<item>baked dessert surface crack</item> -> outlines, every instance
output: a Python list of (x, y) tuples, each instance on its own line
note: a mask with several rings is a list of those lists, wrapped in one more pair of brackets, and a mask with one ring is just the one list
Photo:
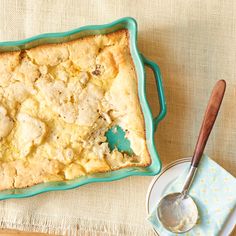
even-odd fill
[[(60, 44), (50, 44), (36, 47), (28, 50), (5, 53), (0, 53), (0, 190), (15, 188), (23, 188), (44, 182), (68, 180), (93, 173), (110, 171), (131, 166), (146, 166), (150, 164), (151, 160), (146, 146), (144, 121), (138, 97), (138, 83), (129, 47), (129, 36), (127, 30), (121, 30), (105, 35), (91, 36)], [(129, 155), (116, 149), (110, 151), (105, 134), (110, 128), (118, 125), (126, 132), (126, 137), (130, 142), (133, 153)]]

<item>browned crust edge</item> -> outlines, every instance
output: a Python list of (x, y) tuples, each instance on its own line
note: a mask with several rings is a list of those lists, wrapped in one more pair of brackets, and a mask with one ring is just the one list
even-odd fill
[[(98, 171), (93, 173), (89, 173), (88, 176), (91, 174), (107, 173), (108, 172), (114, 171), (125, 168), (134, 167), (146, 167), (151, 165), (152, 161), (151, 156), (149, 152), (149, 150), (147, 146), (146, 133), (146, 128), (145, 124), (143, 111), (141, 105), (139, 96), (137, 96), (137, 100), (139, 101), (137, 105), (138, 105), (141, 112), (141, 119), (144, 130), (145, 136), (144, 134), (145, 144), (145, 148), (147, 152), (149, 158), (145, 158), (146, 163), (137, 163), (124, 165), (120, 167), (118, 167), (105, 171)], [(122, 34), (125, 33), (128, 41), (129, 54), (131, 59), (132, 65), (133, 69), (134, 67), (136, 81), (137, 89), (138, 87), (138, 78), (137, 71), (136, 71), (132, 56), (130, 52), (130, 44), (131, 44), (129, 32), (127, 29), (122, 29), (111, 33), (105, 34), (107, 37), (111, 37), (118, 34)], [(96, 35), (92, 35), (88, 36), (85, 36), (85, 37), (73, 40), (63, 43), (59, 43), (45, 44), (38, 46), (32, 48), (32, 49), (37, 48), (45, 48), (53, 46), (62, 46), (74, 43), (75, 41), (86, 40), (86, 39), (94, 37)], [(18, 52), (26, 51), (31, 49), (26, 49), (28, 50), (19, 50), (8, 52), (2, 52), (0, 53), (0, 57), (5, 56), (12, 55)], [(16, 189), (22, 189), (31, 187), (40, 184), (45, 183), (47, 183), (42, 181), (42, 182), (37, 183), (27, 186), (21, 188), (17, 188), (13, 187), (14, 188), (7, 188), (3, 190)], [(62, 182), (65, 182), (70, 180), (63, 180)], [(54, 181), (56, 182), (60, 182), (61, 181)], [(55, 182), (53, 181), (48, 181), (51, 182)]]

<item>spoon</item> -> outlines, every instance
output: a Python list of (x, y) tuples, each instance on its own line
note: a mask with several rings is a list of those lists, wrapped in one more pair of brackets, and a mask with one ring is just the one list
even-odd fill
[(186, 178), (182, 192), (174, 193), (169, 194), (163, 197), (159, 203), (157, 209), (157, 216), (164, 228), (171, 232), (176, 233), (184, 233), (190, 230), (196, 225), (199, 215), (197, 207), (193, 199), (189, 195), (188, 193), (197, 170), (200, 161), (206, 144), (216, 119), (224, 94), (226, 86), (226, 82), (223, 80), (219, 80), (214, 87), (207, 107), (198, 138), (188, 174)]

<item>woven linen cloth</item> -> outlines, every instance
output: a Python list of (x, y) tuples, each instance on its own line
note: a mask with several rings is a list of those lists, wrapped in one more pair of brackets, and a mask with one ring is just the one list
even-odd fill
[[(148, 58), (157, 62), (161, 68), (168, 108), (167, 116), (159, 127), (155, 138), (158, 151), (164, 164), (182, 157), (191, 156), (195, 144), (203, 115), (212, 87), (218, 79), (225, 79), (227, 83), (227, 89), (220, 113), (206, 150), (208, 154), (234, 176), (236, 175), (236, 77), (236, 1), (206, 0), (158, 0), (85, 0), (57, 1), (47, 0), (43, 1), (23, 0), (19, 1), (7, 0), (0, 0), (0, 41), (18, 40), (42, 33), (64, 31), (90, 24), (100, 24), (107, 23), (125, 16), (132, 16), (137, 20), (139, 29), (138, 36), (138, 43), (140, 51)], [(115, 182), (90, 184), (70, 191), (47, 193), (26, 199), (0, 201), (0, 227), (5, 228), (12, 228), (22, 230), (72, 235), (153, 235), (151, 228), (146, 220), (145, 199), (146, 193), (151, 177), (132, 177)], [(158, 103), (155, 84), (151, 71), (147, 72), (147, 93), (154, 115), (158, 112)]]

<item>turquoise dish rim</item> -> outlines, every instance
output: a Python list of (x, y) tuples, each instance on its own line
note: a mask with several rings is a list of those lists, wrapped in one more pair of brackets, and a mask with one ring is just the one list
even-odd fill
[[(140, 53), (137, 46), (137, 24), (136, 20), (130, 17), (125, 17), (107, 24), (85, 26), (65, 32), (57, 33), (50, 33), (42, 34), (18, 41), (0, 42), (0, 52), (14, 51), (24, 49), (28, 49), (40, 45), (45, 44), (65, 42), (73, 40), (82, 37), (99, 34), (107, 34), (122, 29), (128, 29), (130, 37), (130, 48), (131, 54), (135, 67), (138, 80), (138, 94), (145, 122), (146, 136), (146, 140), (148, 148), (152, 161), (150, 165), (146, 167), (129, 167), (114, 171), (103, 173), (99, 173), (82, 177), (69, 181), (51, 182), (39, 184), (27, 188), (19, 189), (15, 189), (0, 191), (0, 200), (15, 198), (24, 198), (33, 196), (44, 192), (73, 189), (89, 183), (98, 182), (106, 182), (118, 180), (130, 176), (152, 176), (158, 174), (162, 168), (162, 164), (158, 153), (155, 146), (154, 137), (155, 132), (159, 123), (166, 116), (166, 103), (160, 70), (156, 63), (147, 59), (142, 55)], [(159, 114), (153, 118), (151, 110), (146, 97), (146, 78), (145, 65), (151, 68), (154, 74), (156, 82), (160, 108)]]

